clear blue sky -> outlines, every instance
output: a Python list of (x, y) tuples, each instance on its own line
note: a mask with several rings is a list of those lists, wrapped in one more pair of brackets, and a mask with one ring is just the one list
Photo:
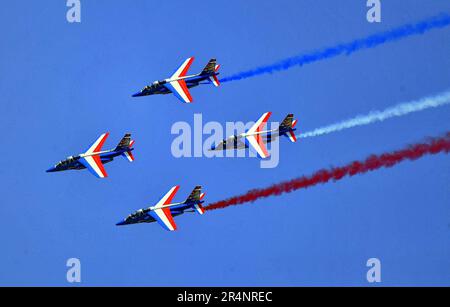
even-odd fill
[[(133, 210), (152, 204), (175, 183), (182, 186), (175, 200), (181, 200), (199, 183), (207, 192), (207, 201), (215, 201), (240, 193), (376, 153), (392, 150), (449, 130), (450, 109), (446, 107), (293, 144), (281, 142), (281, 161), (276, 169), (260, 169), (257, 159), (174, 159), (171, 154), (171, 125), (176, 121), (193, 122), (193, 113), (202, 113), (205, 121), (249, 121), (270, 110), (277, 121), (292, 111), (299, 119), (299, 129), (308, 130), (362, 113), (445, 91), (450, 87), (450, 27), (386, 45), (279, 73), (224, 84), (218, 89), (208, 86), (191, 90), (196, 103), (184, 105), (171, 96), (156, 96), (137, 99), (129, 96), (154, 79), (168, 77), (185, 57), (196, 56), (191, 72), (199, 71), (210, 57), (216, 57), (222, 65), (222, 76), (264, 64), (306, 51), (363, 36), (450, 10), (449, 1), (396, 0), (382, 1), (382, 24), (367, 23), (365, 1), (223, 1), (82, 1), (82, 24), (67, 24), (65, 1), (3, 1), (0, 16), (2, 43), (0, 50), (0, 81), (3, 146), (0, 170), (1, 203), (0, 210), (0, 285), (66, 285), (66, 260), (74, 256), (82, 261), (82, 285), (161, 285), (165, 286), (272, 285), (366, 285), (366, 259), (376, 257), (382, 261), (382, 285), (450, 285), (450, 256), (449, 157), (441, 154), (391, 168), (234, 208), (176, 218), (179, 231), (170, 234), (155, 224), (118, 227), (114, 224)], [(119, 159), (105, 166), (110, 177), (101, 181), (85, 171), (47, 174), (44, 170), (68, 155), (80, 153), (103, 131), (112, 132), (104, 147), (114, 147), (125, 132), (131, 132), (136, 140), (135, 164)]]

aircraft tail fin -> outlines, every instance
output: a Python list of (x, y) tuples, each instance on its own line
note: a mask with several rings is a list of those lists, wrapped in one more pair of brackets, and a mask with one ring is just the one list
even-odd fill
[(211, 75), (209, 76), (209, 80), (214, 86), (218, 87), (220, 84), (220, 83), (217, 77), (218, 73), (219, 68), (220, 70), (220, 65), (216, 63), (216, 59), (212, 58), (207, 64), (203, 70), (202, 69), (201, 75)]
[(212, 60), (211, 58), (205, 67), (202, 71), (201, 74), (203, 75), (207, 74), (211, 74), (215, 72), (216, 72), (216, 66), (219, 66), (216, 64), (216, 60), (214, 57)]
[(202, 200), (206, 194), (201, 191), (202, 187), (197, 185), (186, 200), (185, 203), (188, 204), (192, 204), (193, 209), (198, 213), (202, 215), (205, 212), (203, 206), (201, 205), (203, 202)]
[(292, 128), (293, 121), (293, 114), (288, 114), (285, 118), (280, 125), (280, 130), (284, 129), (288, 129)]
[(135, 141), (131, 139), (131, 134), (129, 133), (127, 133), (121, 140), (117, 146), (116, 146), (115, 150), (118, 151), (122, 150), (126, 150), (126, 151), (122, 153), (122, 156), (128, 160), (129, 162), (133, 162), (134, 161), (134, 157), (132, 153), (133, 147), (133, 145)]
[(296, 130), (295, 127), (298, 121), (294, 118), (293, 114), (288, 114), (285, 119), (284, 119), (280, 125), (279, 130), (280, 134), (284, 135), (289, 138), (290, 142), (296, 142), (297, 140), (296, 136), (294, 132)]
[(120, 141), (116, 147), (116, 150), (124, 149), (129, 147), (131, 142), (131, 135), (130, 133), (126, 133), (122, 139)]

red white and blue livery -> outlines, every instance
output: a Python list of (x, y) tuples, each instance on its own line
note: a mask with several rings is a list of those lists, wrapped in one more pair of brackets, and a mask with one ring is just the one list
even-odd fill
[(195, 212), (201, 215), (203, 215), (205, 211), (202, 205), (205, 194), (201, 192), (202, 187), (197, 185), (185, 201), (176, 203), (172, 203), (173, 198), (179, 189), (178, 185), (171, 188), (160, 200), (156, 205), (143, 209), (138, 210), (128, 216), (123, 220), (115, 224), (118, 226), (145, 223), (157, 222), (165, 229), (169, 231), (174, 231), (177, 229), (177, 225), (175, 224), (174, 217), (182, 214), (186, 212)]
[(220, 86), (220, 83), (217, 77), (220, 65), (216, 64), (216, 59), (211, 59), (205, 67), (199, 74), (187, 75), (189, 69), (194, 60), (194, 57), (190, 57), (183, 62), (183, 63), (170, 78), (154, 82), (150, 85), (146, 86), (139, 92), (131, 96), (136, 97), (160, 94), (167, 94), (172, 93), (180, 100), (185, 103), (191, 103), (193, 99), (189, 91), (189, 88), (195, 87), (201, 84), (212, 84), (216, 87)]
[(109, 134), (107, 131), (101, 135), (84, 153), (74, 156), (70, 156), (64, 160), (61, 161), (51, 168), (46, 171), (49, 172), (55, 172), (76, 169), (74, 170), (87, 169), (98, 178), (104, 178), (108, 176), (103, 165), (112, 161), (116, 156), (122, 156), (130, 162), (134, 161), (133, 153), (132, 155), (134, 140), (131, 139), (131, 134), (127, 133), (121, 140), (117, 146), (113, 149), (107, 150), (101, 150)]
[(271, 115), (271, 112), (265, 112), (249, 130), (238, 135), (231, 136), (221, 142), (217, 145), (212, 146), (210, 150), (214, 151), (234, 149), (241, 149), (250, 148), (254, 149), (259, 157), (263, 159), (270, 157), (270, 155), (266, 147), (266, 144), (272, 142), (280, 136), (280, 135), (285, 136), (292, 142), (298, 141), (295, 134), (297, 121), (293, 118), (293, 114), (288, 114), (279, 126), (278, 128), (270, 130), (265, 130), (266, 125)]

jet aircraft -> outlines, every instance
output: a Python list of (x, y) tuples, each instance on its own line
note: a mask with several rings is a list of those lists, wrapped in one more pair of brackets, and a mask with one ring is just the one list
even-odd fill
[(293, 114), (288, 114), (278, 128), (270, 130), (263, 130), (265, 127), (268, 120), (271, 115), (271, 112), (265, 112), (259, 119), (249, 130), (244, 133), (231, 136), (221, 142), (217, 145), (213, 145), (210, 150), (213, 151), (235, 149), (243, 149), (251, 147), (255, 150), (260, 158), (268, 158), (270, 155), (267, 150), (265, 144), (269, 143), (275, 140), (278, 136), (282, 135), (288, 137), (291, 142), (296, 142), (295, 127), (298, 121), (293, 119)]
[(131, 214), (123, 220), (115, 224), (118, 226), (142, 223), (151, 223), (157, 221), (165, 230), (173, 231), (177, 229), (177, 227), (174, 221), (173, 217), (183, 214), (185, 212), (196, 212), (201, 215), (204, 214), (204, 210), (202, 206), (204, 195), (206, 194), (201, 192), (201, 186), (196, 186), (189, 196), (185, 201), (176, 203), (171, 203), (173, 198), (179, 189), (178, 185), (171, 188), (160, 200), (156, 205), (143, 209), (138, 210)]
[(108, 132), (101, 135), (84, 153), (74, 156), (70, 156), (64, 160), (58, 162), (55, 166), (48, 169), (47, 172), (53, 172), (69, 170), (73, 169), (78, 170), (87, 168), (93, 174), (99, 178), (105, 178), (107, 175), (103, 164), (111, 162), (116, 156), (123, 156), (130, 162), (134, 161), (133, 153), (132, 155), (134, 140), (131, 140), (131, 134), (127, 133), (120, 141), (116, 148), (102, 151), (102, 147), (110, 132)]
[(194, 57), (190, 57), (183, 62), (183, 63), (170, 78), (154, 82), (150, 85), (146, 86), (139, 92), (131, 96), (136, 97), (158, 94), (167, 94), (172, 93), (184, 103), (191, 103), (193, 99), (188, 89), (203, 84), (212, 84), (217, 87), (220, 85), (219, 81), (217, 77), (220, 65), (216, 64), (216, 59), (211, 59), (205, 67), (200, 73), (191, 75), (186, 75), (189, 68), (194, 60)]

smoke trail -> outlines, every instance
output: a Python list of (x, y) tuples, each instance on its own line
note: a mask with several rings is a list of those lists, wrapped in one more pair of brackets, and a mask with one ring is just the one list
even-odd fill
[(417, 112), (430, 108), (434, 108), (445, 105), (450, 104), (450, 90), (436, 96), (424, 98), (420, 100), (407, 103), (399, 104), (381, 111), (373, 111), (367, 115), (359, 115), (354, 118), (323, 127), (298, 135), (297, 137), (302, 138), (313, 137), (331, 133), (358, 126), (366, 125), (375, 122), (383, 121), (387, 119), (406, 115), (410, 113)]
[(230, 76), (221, 79), (221, 83), (244, 79), (264, 74), (268, 74), (289, 69), (296, 66), (300, 66), (335, 57), (344, 54), (348, 55), (359, 50), (368, 49), (390, 42), (396, 41), (410, 36), (423, 34), (431, 30), (436, 29), (443, 28), (450, 25), (450, 16), (446, 12), (441, 14), (421, 21), (414, 24), (407, 24), (385, 32), (382, 32), (349, 42), (340, 44), (333, 46), (288, 58), (268, 65), (261, 66), (257, 68), (240, 72)]
[(337, 181), (342, 179), (347, 176), (351, 177), (358, 174), (362, 174), (385, 167), (391, 167), (405, 160), (415, 160), (427, 155), (442, 153), (448, 153), (450, 150), (450, 131), (444, 137), (432, 139), (427, 142), (416, 144), (400, 150), (379, 155), (371, 155), (366, 160), (360, 161), (355, 161), (343, 166), (329, 169), (322, 169), (309, 176), (302, 177), (276, 184), (266, 188), (252, 190), (242, 195), (213, 203), (204, 208), (207, 210), (214, 210), (255, 201), (259, 199), (291, 192), (300, 189), (304, 189), (331, 181)]

